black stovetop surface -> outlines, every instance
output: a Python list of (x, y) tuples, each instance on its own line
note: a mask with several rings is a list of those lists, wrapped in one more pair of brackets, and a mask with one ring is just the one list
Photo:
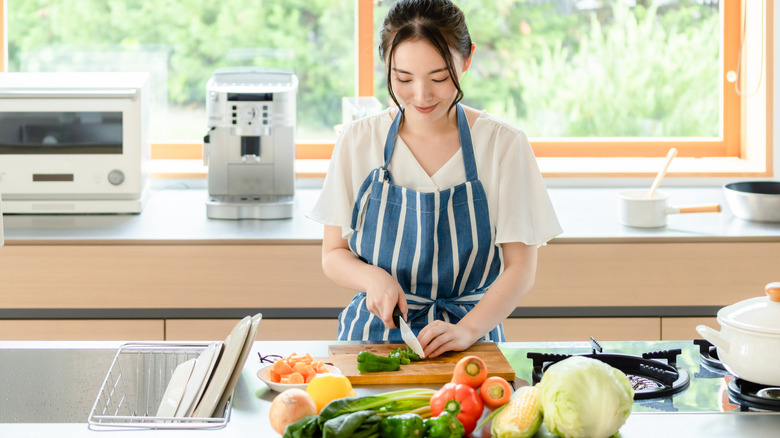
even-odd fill
[[(679, 348), (681, 352), (677, 358), (677, 368), (685, 370), (690, 374), (690, 383), (687, 388), (676, 394), (665, 397), (634, 401), (633, 412), (722, 412), (731, 411), (738, 412), (745, 410), (728, 397), (727, 383), (734, 377), (725, 371), (712, 368), (702, 364), (700, 358), (699, 346), (690, 341), (612, 341), (600, 342), (604, 353), (614, 353), (636, 355), (652, 351), (667, 350)], [(590, 354), (592, 351), (590, 342), (580, 342), (518, 343), (508, 342), (500, 345), (500, 348), (515, 371), (517, 377), (531, 383), (532, 379), (533, 361), (527, 357), (527, 352), (566, 354)]]

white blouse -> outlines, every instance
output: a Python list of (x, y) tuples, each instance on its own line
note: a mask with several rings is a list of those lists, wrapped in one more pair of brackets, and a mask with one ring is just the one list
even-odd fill
[[(470, 129), (479, 178), (487, 195), (491, 225), (496, 229), (496, 243), (521, 242), (531, 246), (544, 244), (562, 232), (529, 142), (525, 133), (483, 110)], [(393, 120), (388, 109), (378, 114), (354, 121), (345, 128), (336, 144), (320, 197), (308, 217), (320, 223), (342, 227), (342, 235), (346, 240), (351, 234), (350, 224), (355, 201), (361, 185), (372, 170), (383, 165), (385, 140)], [(413, 155), (399, 135), (388, 168), (396, 185), (422, 192), (432, 192), (449, 188), (465, 182), (466, 178), (461, 149), (433, 175), (429, 176)]]

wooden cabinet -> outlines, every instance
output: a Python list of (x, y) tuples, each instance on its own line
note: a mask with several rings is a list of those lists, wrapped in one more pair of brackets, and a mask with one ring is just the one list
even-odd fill
[[(0, 339), (73, 339), (193, 340), (224, 339), (236, 321), (224, 315), (227, 309), (236, 317), (261, 311), (276, 316), (263, 320), (257, 338), (273, 340), (335, 339), (338, 311), (348, 304), (354, 293), (333, 284), (321, 271), (320, 244), (117, 244), (107, 245), (77, 244), (61, 245), (14, 244), (11, 240), (0, 251)], [(541, 248), (535, 288), (520, 304), (524, 318), (511, 318), (506, 324), (507, 341), (587, 340), (588, 336), (606, 340), (691, 339), (698, 336), (693, 328), (702, 321), (712, 325), (718, 308), (763, 294), (764, 284), (780, 280), (777, 265), (780, 242), (665, 242), (627, 243), (581, 242), (562, 239)], [(45, 315), (31, 320), (15, 316), (18, 310)], [(89, 315), (86, 320), (60, 319), (61, 313)]]
[(719, 331), (720, 327), (715, 317), (701, 317), (695, 318), (677, 317), (661, 318), (661, 340), (684, 340), (702, 338), (695, 330), (696, 326), (702, 324), (707, 325)]
[[(337, 318), (332, 319), (263, 319), (260, 324), (256, 339), (261, 340), (335, 340), (338, 326)], [(175, 319), (166, 321), (166, 340), (187, 341), (200, 341), (223, 340), (238, 321), (238, 319)]]
[(587, 341), (592, 337), (599, 341), (634, 340), (657, 340), (661, 338), (661, 323), (660, 318), (510, 318), (504, 323), (505, 337), (508, 342)]
[(112, 319), (90, 320), (64, 320), (50, 319), (48, 320), (0, 320), (0, 340), (11, 341), (37, 341), (41, 340), (60, 341), (72, 340), (117, 341), (160, 341), (164, 339), (164, 320), (130, 320)]

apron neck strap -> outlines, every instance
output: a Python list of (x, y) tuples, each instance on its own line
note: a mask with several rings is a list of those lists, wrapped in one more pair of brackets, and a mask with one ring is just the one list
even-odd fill
[[(464, 162), (466, 177), (467, 181), (474, 181), (478, 180), (478, 175), (468, 121), (462, 106), (458, 103), (456, 106), (457, 119), (460, 143)], [(384, 168), (387, 169), (394, 150), (396, 140), (400, 126), (400, 121), (404, 110), (401, 106), (394, 119), (387, 136), (384, 151)]]
[(460, 143), (464, 162), (466, 177), (467, 181), (478, 181), (478, 175), (470, 130), (466, 116), (462, 107), (458, 102), (457, 107), (457, 114)]

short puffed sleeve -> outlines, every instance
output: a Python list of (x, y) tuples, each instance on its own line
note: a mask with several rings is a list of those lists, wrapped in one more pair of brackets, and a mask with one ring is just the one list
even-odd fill
[(507, 147), (503, 148), (497, 175), (498, 215), (496, 225), (496, 243), (521, 242), (527, 245), (542, 245), (563, 232), (559, 223), (529, 141), (523, 131), (513, 130), (511, 137), (503, 139), (508, 142)]
[(337, 140), (320, 195), (312, 210), (308, 213), (307, 217), (322, 224), (342, 227), (342, 236), (346, 238), (351, 232), (350, 228), (352, 212), (357, 194), (362, 183), (372, 170), (381, 165), (382, 153), (381, 145), (377, 144), (381, 136), (384, 124), (378, 116), (368, 118), (348, 124)]

